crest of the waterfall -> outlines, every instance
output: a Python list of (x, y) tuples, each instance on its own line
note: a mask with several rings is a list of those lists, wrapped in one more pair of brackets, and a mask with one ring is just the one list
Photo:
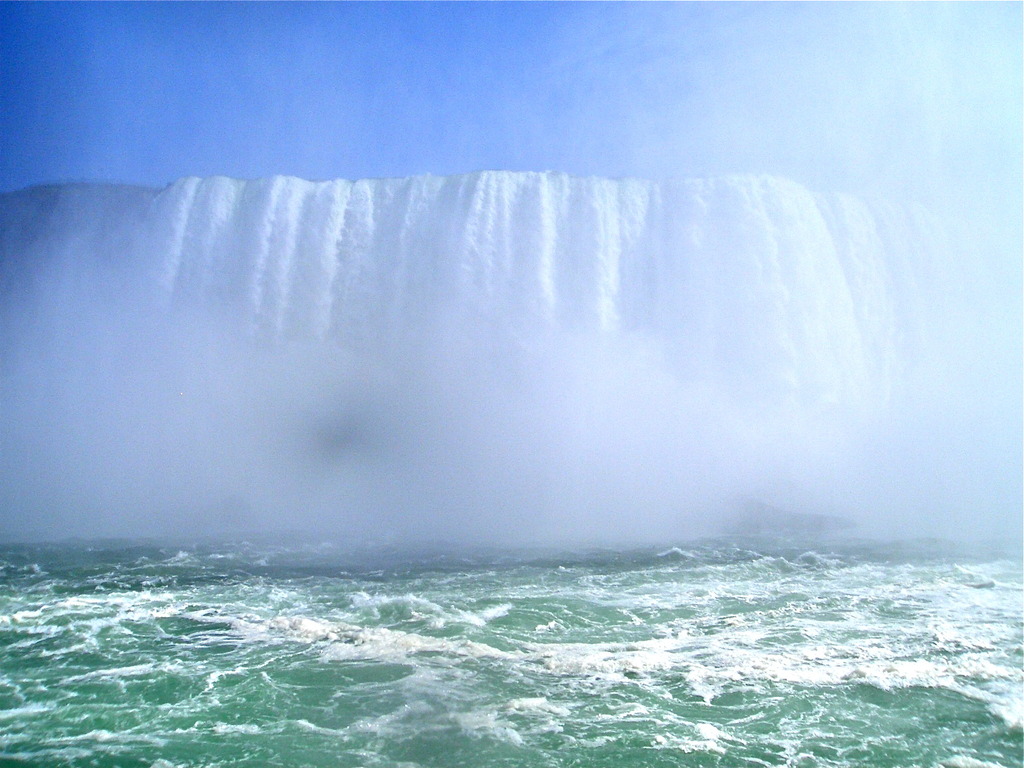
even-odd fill
[(92, 185), (38, 188), (0, 196), (0, 279), (5, 365), (5, 474), (23, 476), (30, 452), (38, 483), (20, 483), (7, 505), (29, 505), (67, 483), (74, 489), (60, 499), (122, 508), (158, 496), (180, 506), (213, 504), (260, 510), (315, 509), (315, 519), (360, 518), (368, 528), (427, 530), (444, 515), (473, 530), (478, 509), (497, 506), (511, 518), (568, 515), (554, 530), (578, 525), (592, 507), (680, 509), (695, 498), (776, 484), (822, 483), (834, 478), (849, 446), (934, 375), (946, 349), (937, 334), (958, 310), (952, 246), (939, 221), (923, 211), (812, 193), (796, 183), (768, 176), (658, 182), (573, 177), (555, 173), (482, 172), (463, 176), (314, 182), (282, 177), (254, 181), (184, 178), (160, 190)]

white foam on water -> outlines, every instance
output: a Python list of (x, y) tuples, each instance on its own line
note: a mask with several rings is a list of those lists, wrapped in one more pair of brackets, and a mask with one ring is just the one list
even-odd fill
[(657, 557), (662, 558), (673, 556), (681, 559), (688, 558), (691, 554), (678, 547), (674, 546), (657, 554)]
[(698, 734), (697, 738), (687, 736), (680, 733), (663, 733), (655, 734), (652, 740), (652, 746), (656, 749), (666, 749), (677, 750), (685, 753), (706, 752), (722, 755), (726, 754), (727, 748), (721, 743), (722, 733), (712, 726), (708, 728), (701, 728), (701, 724), (695, 727)]
[(623, 720), (647, 719), (653, 715), (651, 708), (639, 703), (633, 702), (613, 707), (607, 714), (599, 715), (600, 719)]
[(168, 739), (150, 734), (133, 731), (120, 731), (116, 732), (105, 729), (94, 729), (84, 733), (66, 736), (52, 736), (51, 741), (56, 744), (75, 744), (81, 742), (92, 742), (100, 744), (119, 744), (139, 743), (162, 747), (166, 746)]
[(154, 603), (174, 602), (175, 598), (173, 594), (165, 592), (161, 593), (154, 593), (147, 590), (143, 590), (136, 592), (116, 592), (98, 595), (83, 595), (66, 598), (51, 604), (44, 605), (43, 610), (63, 615), (86, 611), (124, 611), (148, 606)]
[(0, 709), (0, 719), (4, 720), (21, 718), (49, 712), (55, 709), (57, 705), (51, 704), (32, 703), (18, 707), (4, 708)]
[(213, 732), (219, 735), (237, 734), (248, 735), (259, 735), (263, 730), (260, 726), (253, 724), (222, 723), (218, 722), (212, 728)]
[(538, 713), (555, 715), (561, 717), (567, 717), (571, 716), (571, 710), (564, 706), (550, 702), (546, 697), (529, 697), (527, 698), (518, 698), (510, 700), (506, 705), (506, 710), (531, 714)]
[(350, 637), (352, 628), (342, 625), (335, 625), (309, 618), (301, 617), (273, 617), (267, 624), (268, 629), (284, 632), (292, 638), (305, 642), (314, 642), (326, 640), (336, 642)]
[[(941, 688), (984, 703), (1012, 729), (1019, 727), (1023, 673), (1004, 649), (1013, 647), (1015, 626), (999, 618), (1005, 596), (993, 603), (990, 590), (962, 589), (958, 593), (936, 588), (927, 576), (906, 580), (897, 569), (868, 565), (844, 569), (841, 581), (817, 584), (802, 577), (791, 583), (759, 585), (746, 594), (743, 583), (725, 582), (715, 591), (672, 583), (660, 588), (677, 594), (626, 595), (632, 606), (698, 605), (703, 601), (747, 599), (754, 609), (742, 614), (673, 619), (666, 625), (652, 626), (650, 632), (667, 636), (634, 643), (527, 643), (523, 646), (544, 670), (568, 678), (659, 687), (669, 674), (681, 673), (691, 691), (709, 703), (725, 691), (741, 687), (764, 692), (779, 685), (821, 689), (864, 684), (888, 691), (911, 688)], [(878, 617), (876, 606), (887, 599), (906, 603), (907, 621)], [(772, 604), (778, 591), (786, 594), (790, 602), (765, 610), (757, 607), (761, 603)], [(819, 617), (824, 601), (835, 604), (831, 618)], [(631, 626), (638, 614), (622, 608)], [(846, 599), (834, 594), (837, 586), (850, 595)], [(975, 621), (965, 622), (964, 615), (974, 615)]]
[(555, 619), (554, 619), (544, 624), (538, 624), (533, 631), (537, 632), (545, 632), (559, 630), (564, 630), (565, 626)]
[(400, 661), (417, 654), (434, 654), (447, 659), (473, 658), (517, 659), (520, 655), (500, 650), (482, 643), (459, 638), (449, 639), (381, 627), (363, 627), (340, 622), (327, 622), (300, 616), (280, 616), (265, 620), (250, 620), (236, 619), (231, 622), (236, 630), (252, 640), (287, 640), (308, 643), (323, 643), (323, 657), (335, 660), (352, 659), (372, 659), (384, 661)]
[(9, 616), (0, 616), (0, 622), (7, 623), (27, 623), (42, 616), (43, 612), (42, 608), (34, 610), (25, 610), (19, 611)]
[(934, 637), (933, 643), (936, 651), (955, 653), (985, 651), (992, 651), (996, 650), (997, 645), (993, 637), (982, 635), (983, 630), (969, 629), (951, 624), (947, 621), (936, 622), (932, 629)]
[(566, 723), (571, 721), (573, 714), (572, 709), (568, 706), (551, 702), (543, 696), (510, 699), (501, 709), (516, 721), (518, 731), (525, 736), (532, 737), (544, 734), (563, 733)]
[(324, 655), (332, 659), (354, 658), (368, 658), (384, 660), (401, 660), (412, 655), (430, 653), (451, 659), (466, 658), (482, 659), (487, 658), (511, 660), (519, 658), (518, 654), (507, 652), (479, 642), (457, 639), (436, 638), (424, 635), (380, 628), (357, 628), (341, 642), (334, 642), (325, 649)]
[(339, 738), (343, 738), (346, 734), (344, 729), (333, 729), (317, 725), (305, 719), (297, 719), (292, 722), (302, 730), (313, 733)]
[(699, 723), (694, 726), (701, 736), (706, 739), (715, 741), (727, 738), (726, 734), (717, 727), (709, 723)]
[(522, 746), (526, 743), (522, 735), (508, 723), (502, 720), (496, 712), (489, 710), (454, 714), (453, 718), (463, 732), (472, 737), (477, 738), (487, 737), (518, 746)]
[(472, 616), (476, 618), (468, 620), (478, 626), (483, 626), (493, 620), (507, 615), (513, 607), (511, 603), (503, 603), (498, 605), (492, 606), (471, 614), (467, 612), (467, 616)]
[(353, 610), (369, 610), (372, 616), (378, 620), (382, 618), (382, 611), (395, 608), (408, 613), (408, 620), (426, 622), (431, 629), (442, 629), (452, 624), (465, 624), (476, 627), (484, 627), (492, 620), (506, 615), (513, 606), (508, 602), (473, 611), (454, 607), (448, 608), (426, 598), (410, 594), (399, 596), (371, 595), (362, 591), (351, 596)]
[(76, 683), (95, 680), (128, 678), (154, 674), (169, 674), (182, 675), (191, 674), (193, 670), (186, 663), (175, 661), (168, 662), (152, 662), (141, 664), (95, 670), (82, 674), (70, 676), (64, 679), (64, 683)]
[(1015, 679), (1009, 679), (1005, 677), (998, 679), (995, 685), (989, 685), (984, 690), (974, 690), (974, 697), (987, 703), (989, 710), (997, 717), (1003, 721), (1009, 730), (1017, 732), (1024, 731), (1024, 683), (1019, 676)]
[(671, 639), (656, 639), (632, 643), (600, 643), (526, 644), (533, 658), (547, 670), (557, 675), (582, 678), (592, 678), (620, 682), (636, 677), (673, 668), (680, 660), (674, 653), (678, 648), (678, 641)]
[(238, 667), (228, 670), (216, 670), (208, 674), (206, 680), (206, 684), (203, 692), (208, 693), (212, 691), (220, 679), (227, 676), (242, 675), (246, 675), (249, 669), (242, 667)]
[(44, 747), (20, 752), (18, 756), (18, 761), (26, 761), (30, 759), (42, 760), (42, 765), (55, 765), (70, 764), (74, 761), (91, 759), (95, 757), (95, 750), (82, 747), (66, 746), (65, 747), (49, 748)]
[(142, 590), (135, 592), (117, 592), (75, 596), (49, 601), (32, 600), (33, 604), (0, 619), (0, 627), (11, 627), (21, 633), (27, 633), (29, 637), (11, 644), (11, 647), (32, 648), (40, 637), (59, 638), (60, 642), (32, 651), (42, 657), (57, 660), (70, 659), (80, 652), (93, 652), (102, 647), (113, 637), (125, 642), (131, 642), (130, 638), (137, 631), (135, 625), (150, 623), (158, 619), (191, 615), (187, 603), (179, 602), (179, 596), (165, 591), (157, 592)]
[(350, 728), (351, 732), (368, 733), (381, 738), (400, 738), (405, 736), (410, 732), (409, 721), (414, 720), (419, 721), (433, 714), (433, 709), (425, 701), (417, 700), (399, 706), (396, 710), (378, 716), (365, 718), (355, 722)]
[(967, 756), (954, 756), (954, 757), (944, 760), (939, 763), (939, 768), (1004, 768), (997, 764), (981, 760)]
[(990, 577), (982, 574), (974, 570), (958, 565), (954, 566), (961, 577), (961, 582), (968, 587), (983, 589), (995, 588), (997, 582)]

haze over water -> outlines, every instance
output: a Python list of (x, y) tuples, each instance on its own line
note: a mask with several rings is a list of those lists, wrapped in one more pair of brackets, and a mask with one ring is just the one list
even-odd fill
[(767, 176), (657, 182), (487, 171), (463, 176), (313, 183), (285, 177), (256, 181), (186, 178), (162, 190), (92, 185), (39, 188), (4, 196), (2, 244), (8, 284), (8, 401), (6, 473), (13, 522), (47, 535), (167, 533), (194, 519), (208, 536), (274, 527), (367, 543), (448, 539), (462, 543), (651, 542), (723, 532), (748, 498), (810, 514), (837, 513), (863, 528), (859, 534), (990, 536), (1007, 530), (1018, 484), (1006, 464), (1014, 432), (990, 412), (1005, 394), (988, 382), (991, 351), (982, 344), (994, 314), (962, 260), (975, 246), (964, 233), (925, 209), (814, 194), (794, 182)]

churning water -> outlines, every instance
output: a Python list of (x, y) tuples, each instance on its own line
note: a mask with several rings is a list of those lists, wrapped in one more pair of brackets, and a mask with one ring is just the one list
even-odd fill
[(140, 543), (7, 546), (0, 555), (0, 764), (33, 766), (425, 766), (609, 766), (729, 766), (1018, 768), (1022, 757), (1021, 561), (936, 543), (791, 546), (769, 542), (715, 540), (662, 550), (401, 555), (380, 550), (359, 555), (327, 545), (205, 545), (180, 549)]

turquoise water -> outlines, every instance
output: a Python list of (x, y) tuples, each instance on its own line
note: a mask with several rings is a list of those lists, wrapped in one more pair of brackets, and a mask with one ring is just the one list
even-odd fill
[(328, 544), (276, 546), (242, 543), (180, 547), (126, 542), (0, 547), (0, 765), (24, 766), (616, 766), (871, 766), (1020, 767), (1022, 760), (1022, 571), (1020, 557), (935, 543), (794, 545), (715, 541), (650, 550), (571, 553), (349, 553)]

